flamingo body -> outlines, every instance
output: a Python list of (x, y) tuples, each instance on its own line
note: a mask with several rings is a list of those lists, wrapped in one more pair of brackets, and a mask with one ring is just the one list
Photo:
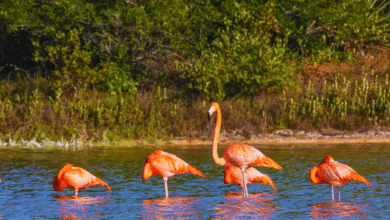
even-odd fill
[(145, 181), (153, 175), (157, 175), (163, 177), (164, 181), (165, 191), (167, 199), (168, 197), (168, 188), (167, 183), (168, 177), (171, 177), (177, 174), (190, 173), (196, 175), (198, 175), (202, 177), (207, 178), (204, 174), (178, 157), (172, 154), (165, 152), (161, 150), (157, 150), (147, 157), (145, 161), (142, 175), (142, 179)]
[(217, 102), (213, 102), (208, 112), (209, 120), (215, 111), (217, 116), (216, 123), (213, 144), (212, 151), (212, 155), (214, 160), (216, 164), (224, 166), (228, 164), (238, 167), (241, 171), (243, 191), (243, 197), (248, 198), (247, 186), (247, 181), (245, 177), (245, 173), (247, 169), (254, 166), (271, 167), (281, 170), (283, 168), (271, 159), (267, 157), (258, 150), (248, 145), (242, 144), (235, 144), (231, 145), (225, 149), (222, 158), (218, 158), (217, 148), (219, 135), (221, 127), (221, 119), (222, 121), (221, 111)]
[[(251, 167), (247, 169), (245, 173), (245, 177), (247, 181), (247, 185), (257, 183), (262, 183), (265, 185), (269, 185), (273, 188), (276, 193), (277, 189), (275, 185), (269, 176), (264, 174), (260, 172), (256, 169), (252, 167)], [(226, 165), (224, 168), (224, 183), (227, 184), (234, 183), (241, 186), (243, 189), (243, 183), (241, 169), (232, 165)]]
[(266, 167), (272, 167), (280, 170), (283, 168), (280, 166), (275, 162), (271, 159), (267, 157), (258, 150), (255, 148), (251, 146), (243, 144), (234, 144), (229, 146), (225, 149), (225, 150), (222, 157), (223, 158), (225, 159), (227, 163), (237, 167), (251, 167), (255, 166)]
[(332, 189), (332, 201), (334, 200), (333, 191), (333, 186), (337, 186), (338, 188), (339, 202), (340, 200), (340, 186), (348, 183), (354, 180), (359, 181), (365, 184), (370, 187), (371, 185), (366, 179), (350, 167), (342, 163), (336, 161), (330, 156), (326, 156), (323, 160), (319, 165), (312, 168), (310, 172), (310, 181), (315, 184), (329, 184)]
[(72, 188), (76, 196), (78, 194), (78, 190), (91, 187), (97, 185), (105, 186), (111, 194), (111, 187), (99, 178), (93, 175), (84, 169), (79, 167), (75, 167), (71, 164), (66, 164), (59, 172), (57, 176), (53, 180), (52, 184), (55, 191), (61, 191), (66, 188)]

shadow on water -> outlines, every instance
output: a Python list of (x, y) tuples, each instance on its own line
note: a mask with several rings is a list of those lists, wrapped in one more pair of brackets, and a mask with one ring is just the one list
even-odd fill
[(263, 219), (268, 218), (272, 218), (274, 211), (278, 209), (278, 207), (270, 203), (274, 201), (273, 194), (260, 193), (258, 194), (249, 194), (249, 199), (243, 199), (241, 192), (227, 192), (223, 200), (227, 201), (220, 204), (216, 204), (215, 210), (218, 211), (214, 214), (217, 219), (226, 219), (255, 218), (259, 218), (259, 217)]
[(311, 214), (313, 218), (334, 218), (341, 217), (360, 216), (366, 216), (366, 211), (367, 205), (356, 204), (352, 203), (346, 203), (330, 202), (326, 202), (324, 203), (317, 204), (313, 206), (312, 205)]
[(92, 206), (95, 208), (100, 205), (106, 205), (107, 199), (111, 196), (105, 197), (101, 196), (93, 197), (84, 197), (73, 195), (56, 195), (55, 198), (59, 206), (57, 210), (60, 214), (60, 219), (74, 219), (85, 218), (89, 219), (101, 217), (109, 213), (96, 213), (92, 214), (88, 208)]
[(184, 218), (200, 216), (200, 209), (198, 206), (200, 200), (196, 197), (172, 197), (168, 198), (164, 198), (145, 200), (142, 201), (142, 210), (143, 208), (142, 216), (147, 218), (151, 218), (151, 217), (160, 219), (163, 218)]

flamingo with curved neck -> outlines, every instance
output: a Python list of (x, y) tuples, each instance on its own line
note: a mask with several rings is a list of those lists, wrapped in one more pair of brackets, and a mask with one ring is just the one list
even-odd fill
[(243, 183), (242, 182), (243, 189), (242, 193), (244, 198), (248, 198), (247, 183), (245, 176), (245, 171), (249, 168), (255, 166), (272, 167), (280, 170), (283, 168), (271, 159), (265, 156), (258, 150), (248, 145), (240, 144), (234, 144), (227, 147), (224, 151), (222, 158), (219, 157), (217, 152), (219, 135), (220, 133), (222, 116), (221, 115), (221, 111), (217, 102), (213, 102), (208, 112), (209, 121), (214, 112), (216, 112), (216, 123), (213, 142), (212, 149), (212, 156), (216, 164), (223, 166), (229, 164), (240, 168), (242, 177)]

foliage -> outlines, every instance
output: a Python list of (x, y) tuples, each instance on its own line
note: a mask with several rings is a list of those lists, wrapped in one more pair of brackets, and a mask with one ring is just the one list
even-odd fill
[[(203, 131), (204, 123), (194, 119), (194, 115), (201, 117), (206, 107), (205, 100), (219, 100), (232, 110), (226, 114), (242, 114), (243, 118), (230, 116), (226, 122), (229, 127), (244, 126), (265, 132), (277, 128), (296, 128), (305, 124), (310, 128), (320, 126), (351, 128), (361, 121), (367, 125), (384, 125), (389, 122), (386, 117), (388, 106), (388, 86), (375, 81), (375, 76), (363, 75), (358, 71), (352, 74), (340, 71), (340, 75), (320, 85), (300, 79), (299, 66), (309, 62), (314, 68), (318, 64), (335, 64), (351, 62), (360, 68), (358, 58), (369, 58), (369, 51), (373, 48), (387, 49), (390, 13), (388, 1), (374, 0), (322, 0), (318, 1), (298, 0), (287, 1), (275, 0), (262, 1), (176, 0), (159, 1), (121, 0), (110, 1), (104, 0), (16, 0), (12, 1), (0, 1), (0, 40), (5, 43), (0, 45), (0, 130), (2, 137), (7, 135), (32, 138), (59, 137), (89, 139), (188, 136), (202, 135), (193, 131)], [(353, 93), (355, 88), (370, 88), (364, 92)], [(244, 118), (249, 118), (250, 123), (244, 124)]]
[(288, 36), (289, 40), (288, 46), (293, 53), (295, 57), (308, 56), (312, 56), (315, 61), (328, 61), (332, 59), (341, 60), (346, 59), (351, 59), (352, 52), (361, 50), (368, 46), (387, 42), (388, 35), (389, 19), (387, 15), (381, 13), (382, 9), (376, 7), (367, 0), (347, 1), (333, 1), (329, 0), (313, 1), (280, 1), (276, 4), (280, 7), (275, 7), (277, 17), (280, 22), (280, 31), (282, 35)]

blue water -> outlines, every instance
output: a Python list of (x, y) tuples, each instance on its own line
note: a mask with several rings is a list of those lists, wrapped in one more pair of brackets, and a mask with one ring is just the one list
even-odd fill
[[(265, 168), (256, 168), (260, 171), (270, 176), (279, 190), (274, 193), (272, 188), (259, 183), (247, 186), (250, 198), (246, 200), (241, 199), (241, 188), (235, 184), (223, 185), (223, 167), (216, 165), (212, 159), (210, 146), (161, 147), (99, 147), (62, 150), (44, 149), (24, 149), (0, 148), (0, 179), (0, 219), (132, 219), (178, 218), (193, 219), (218, 218), (222, 219), (285, 218), (304, 218), (345, 217), (354, 219), (367, 218), (390, 218), (390, 161), (390, 144), (345, 144), (343, 145), (314, 145), (254, 146), (283, 167), (282, 171)], [(352, 167), (372, 184), (372, 189), (362, 183), (354, 181), (341, 187), (341, 203), (331, 202), (330, 186), (326, 185), (313, 185), (308, 179), (310, 169), (319, 164), (326, 155), (332, 155), (336, 160)], [(143, 183), (141, 176), (144, 159), (156, 149), (160, 149), (176, 155), (203, 172), (209, 179), (188, 174), (176, 175), (168, 180), (170, 197), (166, 201), (162, 177), (154, 176)], [(73, 196), (73, 190), (69, 189), (59, 192), (53, 191), (51, 183), (61, 167), (67, 163), (71, 163), (75, 166), (82, 167), (103, 180), (110, 185), (113, 191), (111, 196), (105, 187), (98, 186), (80, 190), (78, 197)], [(221, 156), (225, 146), (221, 146), (219, 154)]]

